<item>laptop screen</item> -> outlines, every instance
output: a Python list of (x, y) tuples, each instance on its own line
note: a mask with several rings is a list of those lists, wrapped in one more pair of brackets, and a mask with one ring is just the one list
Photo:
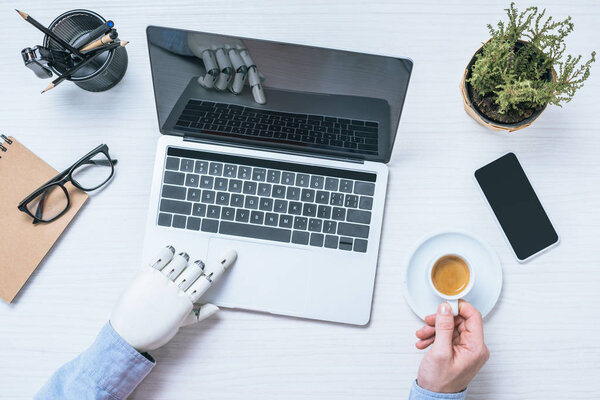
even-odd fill
[(390, 159), (412, 68), (412, 60), (406, 59), (260, 40), (151, 26), (147, 30), (147, 35), (159, 125), (161, 133), (197, 138), (202, 140), (286, 151), (386, 162)]

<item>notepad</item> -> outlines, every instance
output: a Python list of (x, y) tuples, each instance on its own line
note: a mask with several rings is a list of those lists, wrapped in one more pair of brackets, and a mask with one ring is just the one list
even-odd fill
[(8, 136), (7, 140), (0, 140), (0, 297), (8, 303), (12, 301), (87, 199), (87, 194), (68, 183), (64, 186), (69, 192), (71, 203), (70, 207), (64, 215), (50, 223), (41, 223), (34, 225), (32, 217), (18, 210), (17, 204), (40, 186), (58, 174), (58, 172), (13, 138)]

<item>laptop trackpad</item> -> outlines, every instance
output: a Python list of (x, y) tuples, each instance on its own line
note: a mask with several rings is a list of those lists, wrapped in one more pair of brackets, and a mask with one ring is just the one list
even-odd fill
[(292, 248), (275, 244), (264, 245), (250, 242), (217, 238), (210, 238), (206, 260), (213, 260), (229, 249), (235, 249), (238, 254), (236, 262), (204, 296), (202, 301), (211, 302), (222, 307), (250, 309), (275, 313), (300, 314), (304, 312), (308, 293), (308, 283), (310, 275), (310, 261), (311, 253), (307, 250)]

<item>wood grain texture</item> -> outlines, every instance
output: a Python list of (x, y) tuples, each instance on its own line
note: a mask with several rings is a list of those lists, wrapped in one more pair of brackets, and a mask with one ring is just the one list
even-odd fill
[[(508, 1), (416, 1), (383, 0), (371, 1), (259, 0), (250, 2), (171, 0), (134, 0), (123, 2), (88, 2), (84, 5), (115, 21), (121, 37), (128, 40), (129, 69), (123, 81), (108, 93), (87, 93), (69, 83), (41, 96), (38, 92), (46, 85), (23, 66), (19, 50), (41, 42), (41, 35), (14, 13), (14, 1), (0, 5), (0, 38), (0, 69), (4, 78), (0, 99), (0, 132), (14, 136), (59, 170), (101, 142), (107, 143), (119, 162), (115, 179), (104, 191), (94, 194), (12, 305), (0, 304), (0, 399), (30, 399), (55, 369), (87, 347), (106, 320), (117, 297), (140, 263), (153, 160), (158, 133), (145, 38), (145, 26), (155, 24), (346, 49), (412, 57), (415, 66), (390, 168), (390, 180), (371, 324), (360, 328), (238, 311), (223, 311), (204, 325), (184, 328), (172, 342), (153, 353), (159, 364), (131, 397), (137, 399), (405, 399), (422, 355), (414, 346), (414, 331), (422, 325), (403, 299), (401, 284), (408, 252), (420, 238), (434, 231), (452, 227), (472, 232), (495, 248), (503, 265), (505, 281), (500, 301), (484, 325), (492, 357), (471, 385), (469, 399), (587, 399), (599, 397), (600, 323), (598, 244), (600, 220), (600, 112), (600, 69), (596, 64), (586, 85), (565, 108), (550, 107), (531, 127), (513, 135), (494, 133), (480, 126), (463, 112), (458, 84), (470, 56), (488, 37), (485, 25), (502, 17)], [(476, 187), (472, 175), (475, 169), (509, 150), (517, 153), (563, 240), (559, 247), (525, 265), (517, 264)], [(569, 41), (569, 51), (578, 54), (600, 49), (600, 4), (597, 0), (537, 1), (556, 17), (573, 16), (576, 28)], [(23, 0), (17, 6), (43, 23), (82, 4), (72, 0), (41, 1)]]

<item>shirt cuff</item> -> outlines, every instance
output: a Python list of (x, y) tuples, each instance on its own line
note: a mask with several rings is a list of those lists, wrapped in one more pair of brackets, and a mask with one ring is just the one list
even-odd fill
[(416, 380), (415, 380), (410, 391), (409, 400), (441, 400), (439, 399), (448, 400), (465, 400), (466, 396), (467, 389), (457, 393), (442, 393), (432, 392), (422, 388), (418, 385)]
[(96, 383), (100, 387), (107, 391), (116, 398), (127, 398), (152, 369), (155, 363), (144, 356), (121, 338), (108, 322), (102, 329), (91, 347), (81, 354), (81, 365), (85, 367), (87, 373)]

